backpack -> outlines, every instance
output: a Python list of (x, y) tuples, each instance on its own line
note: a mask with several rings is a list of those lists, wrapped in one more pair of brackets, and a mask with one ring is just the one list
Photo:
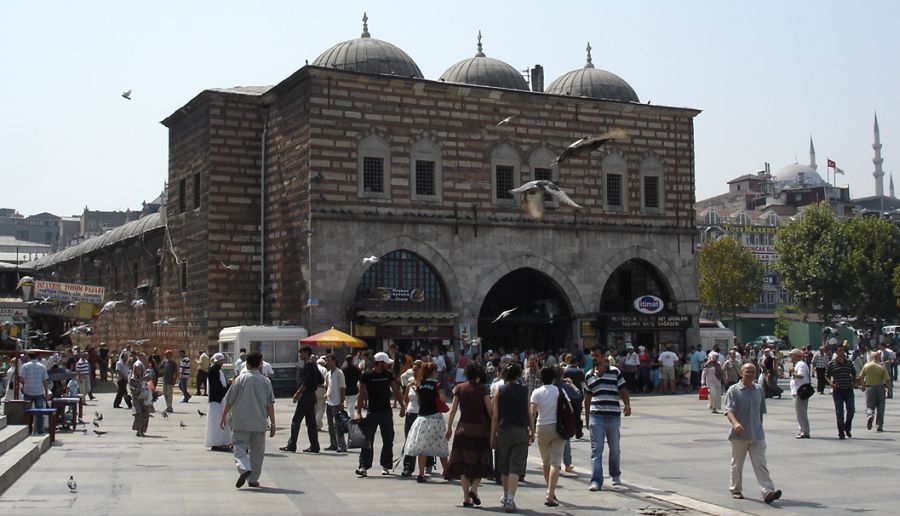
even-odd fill
[(558, 387), (557, 419), (556, 426), (557, 433), (564, 439), (570, 439), (575, 436), (576, 430), (576, 425), (574, 411), (570, 402), (563, 393), (563, 389)]

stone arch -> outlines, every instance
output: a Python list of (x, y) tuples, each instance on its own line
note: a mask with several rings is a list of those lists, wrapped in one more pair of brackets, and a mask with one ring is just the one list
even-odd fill
[[(433, 247), (426, 242), (407, 235), (400, 235), (382, 241), (367, 248), (366, 255), (371, 254), (379, 257), (396, 250), (406, 250), (414, 253), (430, 264), (443, 282), (451, 309), (459, 312), (464, 304), (458, 279), (450, 263)], [(368, 266), (364, 265), (361, 260), (357, 260), (348, 274), (341, 298), (344, 306), (348, 306), (355, 301), (357, 288)]]
[(586, 307), (576, 286), (560, 268), (546, 259), (531, 255), (520, 255), (511, 258), (499, 264), (478, 278), (473, 294), (468, 303), (466, 315), (473, 318), (477, 317), (484, 300), (493, 286), (503, 277), (515, 270), (525, 268), (534, 269), (546, 275), (556, 283), (568, 302), (570, 312), (576, 316), (586, 313)]
[(595, 312), (599, 311), (603, 291), (610, 277), (619, 266), (633, 259), (643, 260), (656, 268), (670, 289), (675, 301), (686, 300), (686, 290), (675, 268), (660, 254), (655, 250), (638, 245), (626, 248), (619, 251), (611, 256), (602, 258), (598, 263), (602, 263), (598, 271), (592, 275), (597, 280), (598, 292), (597, 298), (591, 301), (591, 311)]

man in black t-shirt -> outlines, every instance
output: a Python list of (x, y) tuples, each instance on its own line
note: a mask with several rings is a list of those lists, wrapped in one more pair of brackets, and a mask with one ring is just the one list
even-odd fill
[(281, 451), (296, 452), (298, 435), (301, 424), (305, 418), (310, 446), (302, 451), (308, 453), (319, 453), (320, 449), (318, 440), (315, 408), (316, 404), (316, 393), (318, 388), (324, 381), (314, 360), (311, 359), (312, 351), (309, 346), (304, 346), (299, 350), (300, 358), (304, 365), (301, 375), (301, 384), (298, 390), (293, 396), (293, 400), (297, 405), (292, 421), (289, 440), (286, 446), (280, 448)]
[(367, 415), (363, 427), (369, 446), (362, 449), (360, 453), (359, 466), (355, 473), (361, 477), (367, 477), (367, 470), (372, 467), (374, 455), (374, 438), (376, 429), (380, 429), (383, 443), (380, 458), (380, 463), (382, 467), (382, 475), (389, 475), (393, 465), (393, 451), (394, 429), (391, 405), (391, 396), (401, 405), (400, 417), (404, 417), (406, 407), (401, 397), (396, 378), (388, 368), (395, 362), (384, 352), (379, 352), (374, 355), (374, 365), (371, 372), (363, 373), (359, 382), (359, 394), (356, 407), (357, 418), (361, 420), (363, 407), (367, 409)]

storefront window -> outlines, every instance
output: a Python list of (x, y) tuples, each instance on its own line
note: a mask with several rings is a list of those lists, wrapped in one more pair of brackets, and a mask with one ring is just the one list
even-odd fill
[(416, 254), (405, 250), (397, 250), (382, 256), (379, 262), (371, 267), (364, 275), (359, 284), (357, 292), (357, 301), (371, 309), (424, 312), (435, 311), (446, 311), (448, 307), (444, 288), (438, 275), (427, 262)]

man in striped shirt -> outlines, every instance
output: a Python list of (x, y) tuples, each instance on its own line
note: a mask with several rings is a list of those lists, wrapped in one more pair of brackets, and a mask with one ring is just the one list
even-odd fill
[(594, 367), (585, 377), (584, 386), (584, 405), (585, 423), (591, 434), (591, 453), (592, 473), (589, 491), (600, 491), (603, 483), (603, 467), (602, 463), (604, 442), (604, 437), (609, 445), (609, 470), (613, 485), (621, 484), (620, 457), (620, 398), (624, 405), (624, 413), (626, 417), (631, 415), (630, 398), (621, 371), (604, 360), (604, 351), (601, 346), (596, 346), (590, 351)]
[(835, 409), (839, 439), (845, 439), (845, 437), (852, 437), (851, 433), (852, 421), (855, 410), (854, 388), (856, 383), (857, 373), (852, 363), (846, 359), (844, 347), (837, 347), (834, 359), (827, 364), (826, 371), (826, 377), (832, 389), (832, 393)]
[(191, 373), (191, 360), (186, 351), (181, 349), (180, 375), (179, 388), (183, 395), (182, 403), (187, 403), (192, 396), (189, 394), (188, 385)]
[(79, 391), (83, 396), (89, 396), (90, 401), (94, 399), (91, 386), (91, 367), (86, 354), (80, 352), (80, 348), (76, 348), (75, 351), (78, 357), (75, 367), (76, 379)]
[(829, 360), (830, 353), (827, 345), (823, 344), (813, 358), (812, 362), (812, 366), (816, 373), (817, 381), (817, 390), (819, 394), (824, 394), (824, 390), (827, 383), (825, 373)]

